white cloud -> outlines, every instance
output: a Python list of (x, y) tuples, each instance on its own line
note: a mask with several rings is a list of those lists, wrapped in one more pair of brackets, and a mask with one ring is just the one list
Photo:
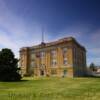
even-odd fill
[(11, 9), (9, 9), (4, 1), (5, 0), (0, 0), (0, 45), (6, 48), (7, 46), (7, 48), (11, 48), (14, 52), (16, 55), (17, 58), (19, 54), (18, 50), (19, 52), (19, 48), (23, 47), (24, 46), (32, 46), (32, 45), (40, 43), (41, 39), (41, 26), (34, 21), (30, 24), (22, 18), (14, 14)]
[[(9, 48), (13, 50), (15, 54), (16, 53), (17, 54), (18, 46), (10, 37), (10, 36), (5, 33), (6, 32), (0, 31), (0, 46), (2, 46), (4, 48)], [(17, 56), (18, 58), (18, 55), (16, 55)]]
[[(6, 48), (7, 47), (12, 49), (16, 55), (17, 58), (19, 54), (19, 48), (23, 47), (24, 46), (31, 46), (35, 44), (37, 44), (41, 42), (41, 25), (33, 20), (33, 22), (29, 23), (23, 18), (14, 14), (10, 8), (8, 8), (7, 4), (3, 1), (5, 0), (0, 0), (0, 45)], [(61, 30), (58, 34), (58, 36), (56, 32), (56, 36), (51, 36), (49, 32), (45, 30), (45, 41), (50, 41), (57, 40), (57, 39), (69, 36), (73, 36), (74, 37), (82, 44), (87, 45), (84, 43), (86, 42), (82, 40), (85, 35), (86, 38), (86, 34), (83, 33), (88, 33), (90, 29), (89, 28), (87, 25), (83, 24), (83, 25), (79, 23), (80, 24), (70, 26), (65, 29), (66, 30)], [(100, 30), (97, 30), (97, 32), (94, 32), (96, 33), (91, 36), (93, 37), (89, 37), (89, 42), (87, 44), (91, 45), (91, 48), (87, 47), (88, 52), (95, 55), (95, 57), (93, 58), (88, 58), (88, 62), (91, 63), (89, 62), (96, 61), (94, 62), (99, 63), (100, 59), (100, 57), (96, 57), (99, 55), (100, 55), (100, 47), (99, 49), (100, 41), (99, 43), (100, 35)], [(96, 45), (98, 46), (95, 46)]]
[[(0, 31), (0, 44), (6, 47), (8, 47), (16, 49), (17, 47), (18, 46), (14, 43), (13, 42), (10, 37), (3, 32)], [(15, 45), (16, 45), (16, 46), (15, 47)]]

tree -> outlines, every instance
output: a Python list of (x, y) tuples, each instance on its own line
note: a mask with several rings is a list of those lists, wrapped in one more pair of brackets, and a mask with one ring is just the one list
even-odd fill
[(97, 69), (94, 63), (91, 63), (90, 66), (91, 71), (97, 71)]
[(0, 81), (19, 81), (21, 78), (21, 76), (18, 72), (19, 69), (17, 63), (18, 65), (18, 59), (16, 59), (13, 53), (10, 49), (6, 48), (4, 50), (3, 48), (0, 52)]

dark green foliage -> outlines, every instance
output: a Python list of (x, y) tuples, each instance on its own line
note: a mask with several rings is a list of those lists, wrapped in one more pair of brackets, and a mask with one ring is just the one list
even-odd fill
[(21, 78), (20, 74), (18, 72), (19, 69), (17, 63), (18, 63), (18, 59), (15, 58), (13, 53), (10, 49), (4, 48), (6, 49), (2, 49), (0, 52), (0, 81), (19, 81)]
[(97, 71), (97, 68), (94, 63), (91, 63), (90, 66), (91, 71)]

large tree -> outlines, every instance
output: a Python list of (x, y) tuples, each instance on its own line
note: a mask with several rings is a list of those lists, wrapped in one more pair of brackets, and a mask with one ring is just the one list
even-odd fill
[(3, 48), (0, 52), (0, 81), (17, 81), (21, 79), (21, 77), (19, 73), (18, 72), (19, 68), (18, 67), (18, 59), (16, 59), (13, 53), (10, 49), (6, 48), (4, 50)]

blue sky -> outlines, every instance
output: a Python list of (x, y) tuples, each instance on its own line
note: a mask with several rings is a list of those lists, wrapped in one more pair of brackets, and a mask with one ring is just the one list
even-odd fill
[(45, 37), (45, 41), (47, 42), (59, 39), (64, 37), (71, 36), (75, 37), (79, 43), (85, 46), (87, 50), (87, 62), (88, 66), (92, 61), (96, 64), (100, 65), (100, 0), (0, 0), (0, 49), (7, 47), (12, 49), (16, 56), (17, 57), (19, 57), (19, 48), (23, 47), (24, 46), (31, 46), (35, 44), (39, 44), (41, 41), (41, 31), (42, 27), (44, 27)]

